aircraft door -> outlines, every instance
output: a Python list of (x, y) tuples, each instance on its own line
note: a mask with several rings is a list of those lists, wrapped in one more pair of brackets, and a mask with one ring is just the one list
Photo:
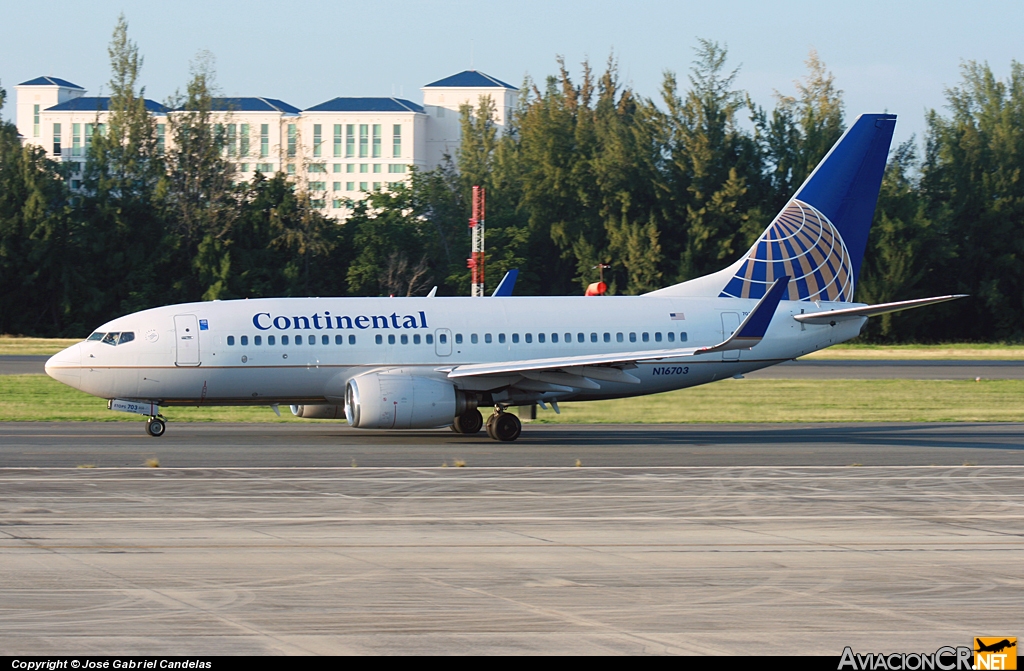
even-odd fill
[(439, 356), (449, 356), (452, 352), (452, 335), (450, 329), (435, 329), (435, 342), (436, 354)]
[(176, 315), (174, 318), (176, 338), (176, 366), (200, 366), (199, 323), (196, 315)]
[[(721, 316), (723, 331), (723, 340), (727, 339), (736, 331), (740, 324), (740, 315), (736, 312), (722, 312)], [(740, 350), (727, 350), (722, 352), (722, 357), (723, 361), (735, 361), (740, 359)]]

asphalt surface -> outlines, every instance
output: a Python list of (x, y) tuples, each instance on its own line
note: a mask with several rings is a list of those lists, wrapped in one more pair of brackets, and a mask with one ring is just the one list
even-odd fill
[[(823, 360), (801, 360), (787, 362), (759, 371), (746, 374), (748, 378), (781, 379), (977, 379), (1024, 379), (1024, 360), (919, 361), (893, 360), (865, 361)], [(0, 356), (0, 375), (27, 374), (43, 374), (47, 356)]]
[(165, 438), (147, 438), (140, 423), (0, 424), (0, 649), (7, 655), (114, 654), (644, 654), (837, 654), (848, 644), (857, 652), (933, 651), (942, 645), (969, 645), (974, 635), (1017, 635), (1024, 592), (1024, 424), (880, 424), (638, 426), (527, 426), (521, 439), (511, 445), (439, 431), (362, 432), (341, 426), (170, 424)]

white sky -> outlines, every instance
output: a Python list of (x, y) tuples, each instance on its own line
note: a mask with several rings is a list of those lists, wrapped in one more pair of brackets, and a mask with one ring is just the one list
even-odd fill
[(810, 48), (815, 47), (845, 92), (848, 120), (860, 113), (888, 111), (900, 114), (896, 141), (924, 131), (924, 110), (943, 106), (943, 88), (958, 83), (960, 63), (965, 60), (988, 61), (999, 77), (1006, 77), (1012, 59), (1023, 59), (1024, 2), (991, 0), (981, 3), (938, 1), (783, 2), (693, 1), (523, 0), (503, 3), (457, 0), (391, 0), (387, 2), (353, 2), (349, 0), (303, 0), (296, 3), (180, 0), (158, 3), (129, 0), (74, 3), (51, 0), (6, 0), (0, 25), (0, 81), (11, 97), (3, 116), (12, 117), (14, 84), (45, 74), (65, 78), (98, 95), (110, 77), (106, 48), (119, 11), (124, 11), (145, 60), (143, 75), (148, 97), (162, 101), (187, 82), (189, 60), (202, 48), (216, 56), (219, 85), (225, 94), (275, 97), (304, 109), (337, 96), (400, 95), (421, 103), (420, 86), (472, 66), (516, 86), (528, 74), (538, 81), (555, 72), (555, 56), (561, 53), (574, 68), (587, 56), (599, 70), (613, 49), (623, 78), (644, 96), (657, 96), (664, 69), (674, 70), (683, 78), (691, 63), (697, 36), (727, 44), (732, 65), (741, 67), (738, 86), (749, 91), (756, 102), (770, 107), (774, 89), (790, 94)]

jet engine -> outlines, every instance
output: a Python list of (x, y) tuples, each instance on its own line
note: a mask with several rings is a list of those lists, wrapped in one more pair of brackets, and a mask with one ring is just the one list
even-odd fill
[(440, 427), (452, 424), (455, 417), (476, 406), (476, 399), (456, 389), (451, 383), (422, 376), (385, 372), (360, 375), (347, 382), (344, 408), (347, 422), (355, 428), (380, 429), (416, 429)]
[(323, 419), (341, 419), (345, 418), (344, 407), (340, 405), (291, 405), (290, 408), (293, 415), (300, 418)]

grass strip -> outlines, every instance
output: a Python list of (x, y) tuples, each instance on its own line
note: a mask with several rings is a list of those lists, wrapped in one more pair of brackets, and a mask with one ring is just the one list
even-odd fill
[[(638, 398), (561, 404), (561, 415), (538, 409), (538, 422), (553, 423), (683, 423), (780, 422), (963, 422), (1024, 421), (1024, 380), (801, 380), (730, 379), (699, 387)], [(40, 375), (0, 376), (0, 421), (141, 421), (142, 417), (107, 410), (105, 402)], [(303, 422), (317, 421), (294, 418), (285, 406), (279, 419), (268, 407), (170, 407), (163, 412), (171, 422)]]

